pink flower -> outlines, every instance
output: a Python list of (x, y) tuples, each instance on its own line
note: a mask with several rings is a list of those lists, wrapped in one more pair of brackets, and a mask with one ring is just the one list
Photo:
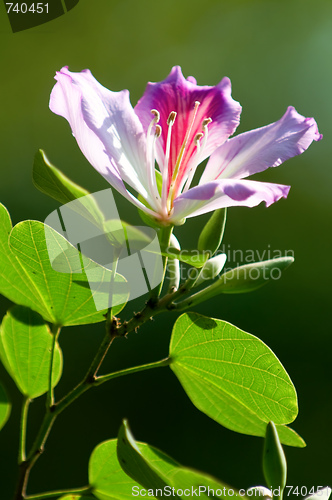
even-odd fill
[[(267, 206), (288, 195), (289, 186), (242, 179), (248, 176), (279, 165), (286, 160), (305, 151), (313, 141), (321, 140), (315, 119), (302, 117), (293, 107), (289, 107), (283, 117), (275, 123), (229, 138), (235, 131), (239, 123), (241, 107), (231, 96), (231, 84), (227, 77), (214, 87), (197, 85), (193, 77), (184, 78), (179, 67), (174, 67), (168, 77), (162, 82), (148, 84), (145, 93), (134, 108), (130, 104), (128, 91), (112, 92), (100, 85), (88, 70), (74, 74), (64, 67), (56, 76), (57, 82), (51, 94), (50, 108), (53, 112), (66, 118), (81, 150), (93, 167), (116, 189), (131, 202), (163, 224), (181, 224), (186, 217), (193, 217), (219, 208), (233, 206), (254, 206), (264, 201)], [(209, 156), (208, 162), (197, 186), (190, 187), (198, 165)], [(137, 199), (137, 193), (147, 201), (148, 208)], [(160, 176), (163, 182), (161, 188), (156, 181)]]

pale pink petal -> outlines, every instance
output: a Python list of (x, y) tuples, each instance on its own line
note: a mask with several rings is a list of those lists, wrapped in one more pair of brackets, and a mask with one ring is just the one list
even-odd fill
[(221, 208), (236, 206), (242, 206), (253, 207), (264, 201), (267, 207), (283, 197), (286, 198), (290, 188), (289, 186), (247, 180), (223, 179), (222, 180), (214, 181), (192, 188), (175, 199), (174, 204), (174, 210), (170, 218), (174, 223), (178, 223), (184, 218), (197, 216)]
[(67, 68), (63, 68), (56, 76), (57, 82), (52, 92), (50, 102), (50, 110), (66, 118), (70, 124), (74, 135), (82, 152), (95, 169), (107, 179), (109, 183), (125, 196), (132, 201), (133, 196), (125, 189), (124, 180), (153, 205), (154, 195), (149, 188), (145, 144), (145, 135), (141, 124), (130, 103), (128, 91), (112, 92), (101, 86), (87, 70), (80, 73), (70, 73)]
[(201, 179), (200, 184), (217, 179), (226, 178), (243, 178), (271, 167), (275, 167), (292, 157), (301, 154), (309, 147), (313, 140), (317, 141), (321, 139), (316, 122), (313, 118), (306, 118), (299, 114), (293, 107), (289, 107), (283, 117), (278, 121), (267, 126), (244, 133), (228, 140), (213, 153), (209, 160)]
[(194, 77), (184, 78), (180, 66), (175, 66), (164, 81), (156, 83), (149, 83), (142, 98), (137, 103), (135, 110), (141, 121), (146, 131), (152, 119), (151, 110), (156, 108), (160, 113), (160, 124), (162, 128), (162, 134), (157, 143), (157, 160), (162, 169), (168, 129), (167, 120), (170, 113), (174, 110), (177, 114), (172, 130), (172, 135), (168, 178), (170, 182), (180, 150), (193, 115), (194, 107), (196, 101), (200, 102), (195, 120), (190, 135), (190, 139), (183, 158), (179, 174), (179, 178), (183, 177), (189, 161), (196, 149), (193, 139), (198, 132), (202, 132), (202, 123), (205, 118), (211, 118), (212, 122), (208, 127), (209, 132), (206, 146), (200, 157), (200, 161), (204, 160), (234, 132), (239, 123), (241, 108), (238, 102), (234, 101), (231, 96), (231, 86), (229, 78), (224, 78), (217, 86), (197, 86)]

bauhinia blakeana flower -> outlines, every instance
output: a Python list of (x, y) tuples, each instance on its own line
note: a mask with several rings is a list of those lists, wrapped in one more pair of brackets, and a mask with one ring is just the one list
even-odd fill
[[(264, 201), (267, 206), (288, 195), (289, 186), (242, 179), (248, 176), (279, 165), (286, 160), (305, 151), (313, 141), (321, 139), (315, 119), (302, 117), (293, 107), (289, 107), (283, 117), (275, 123), (230, 138), (239, 124), (241, 106), (231, 96), (231, 84), (229, 78), (223, 78), (217, 86), (198, 86), (193, 77), (184, 78), (179, 67), (174, 67), (166, 79), (158, 83), (148, 83), (145, 93), (133, 109), (130, 103), (128, 90), (113, 92), (100, 85), (88, 70), (73, 74), (66, 67), (56, 74), (57, 82), (51, 94), (50, 107), (53, 112), (66, 118), (81, 150), (93, 167), (117, 190), (130, 201), (162, 224), (180, 224), (185, 218), (199, 215), (220, 208), (234, 206), (245, 206), (252, 207)], [(209, 157), (208, 162), (198, 184), (193, 187), (192, 182), (198, 165)], [(147, 207), (136, 198), (139, 193), (146, 201)], [(157, 183), (157, 177), (162, 178), (162, 185)]]

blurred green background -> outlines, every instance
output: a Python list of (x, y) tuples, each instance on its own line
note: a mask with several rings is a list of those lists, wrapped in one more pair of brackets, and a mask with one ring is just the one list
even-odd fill
[[(80, 0), (78, 6), (64, 16), (34, 29), (12, 34), (3, 4), (0, 4), (0, 117), (1, 160), (0, 199), (10, 210), (14, 223), (27, 218), (42, 220), (59, 205), (33, 188), (31, 177), (33, 157), (38, 148), (43, 148), (51, 161), (77, 182), (93, 192), (108, 186), (82, 156), (65, 120), (52, 114), (47, 107), (55, 71), (67, 64), (74, 72), (88, 67), (101, 83), (112, 90), (130, 89), (133, 105), (142, 94), (147, 81), (158, 81), (166, 77), (173, 65), (181, 65), (185, 76), (194, 75), (200, 85), (215, 85), (224, 76), (231, 77), (234, 97), (244, 108), (239, 133), (280, 119), (289, 104), (306, 116), (314, 116), (324, 137), (323, 141), (313, 144), (307, 152), (280, 167), (258, 175), (256, 179), (292, 185), (289, 197), (267, 209), (263, 205), (253, 209), (235, 208), (230, 210), (224, 243), (236, 249), (295, 251), (296, 262), (281, 279), (252, 294), (220, 297), (196, 308), (198, 312), (226, 320), (256, 335), (268, 344), (284, 364), (298, 391), (300, 412), (293, 426), (305, 439), (308, 446), (304, 450), (286, 448), (289, 466), (288, 485), (308, 487), (331, 484), (331, 347), (331, 182), (332, 178), (330, 138), (332, 130), (332, 3), (328, 1), (291, 0), (277, 1), (170, 0), (166, 2), (127, 0)], [(85, 395), (58, 419), (47, 444), (46, 451), (31, 474), (28, 493), (85, 485), (87, 481), (87, 462), (92, 449), (101, 441), (115, 437), (123, 416), (128, 418), (136, 438), (159, 447), (182, 463), (208, 472), (239, 488), (263, 484), (261, 465), (262, 439), (236, 434), (221, 427), (193, 407), (171, 371), (167, 368), (117, 380)], [(105, 372), (166, 357), (171, 328), (176, 315), (158, 318), (126, 340), (116, 342), (105, 363)], [(63, 378), (57, 390), (58, 397), (67, 390), (72, 379), (78, 382), (103, 335), (103, 325), (64, 329), (61, 339), (65, 362)], [(12, 416), (0, 436), (0, 499), (7, 500), (12, 494), (16, 473), (20, 395), (2, 367), (1, 373), (13, 401)], [(208, 218), (203, 216), (189, 221), (175, 232), (182, 243), (194, 248), (200, 230)], [(42, 398), (32, 405), (29, 437), (37, 431), (44, 402)], [(124, 219), (140, 222), (134, 209), (117, 197)], [(128, 305), (123, 314), (124, 319), (145, 302), (143, 297)], [(3, 298), (0, 309), (3, 315), (10, 303)]]

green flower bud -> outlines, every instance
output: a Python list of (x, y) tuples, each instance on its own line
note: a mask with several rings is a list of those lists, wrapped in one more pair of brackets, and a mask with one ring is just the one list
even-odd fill
[(268, 487), (273, 491), (278, 489), (280, 493), (279, 497), (282, 498), (283, 491), (286, 485), (287, 473), (287, 465), (285, 455), (279, 439), (278, 433), (275, 425), (272, 421), (267, 424), (263, 455), (263, 470), (265, 479)]
[(198, 242), (198, 250), (201, 252), (208, 252), (211, 256), (215, 254), (221, 244), (224, 233), (226, 221), (226, 208), (220, 209), (214, 211), (212, 215), (200, 234)]
[[(171, 258), (173, 259), (168, 259), (167, 265), (168, 287), (169, 292), (173, 292), (177, 290), (179, 286), (180, 282), (180, 260)], [(181, 250), (180, 243), (173, 233), (170, 238), (170, 247), (175, 248), (178, 250)]]

